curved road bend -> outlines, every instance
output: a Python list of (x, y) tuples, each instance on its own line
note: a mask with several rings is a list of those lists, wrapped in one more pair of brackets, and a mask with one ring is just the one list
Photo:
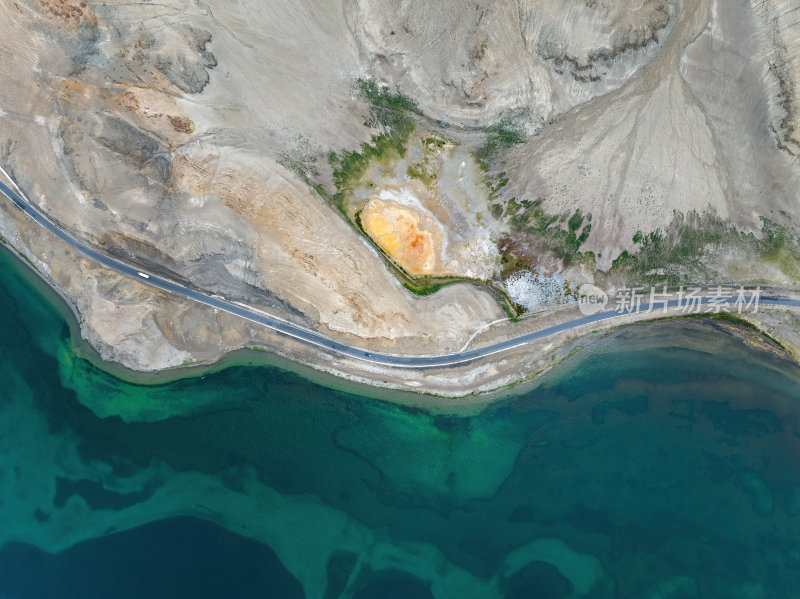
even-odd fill
[[(49, 217), (19, 194), (0, 181), (0, 191), (41, 226), (66, 244), (106, 267), (124, 275), (167, 292), (175, 294), (227, 312), (325, 350), (361, 360), (383, 365), (419, 368), (447, 366), (465, 363), (522, 346), (532, 341), (537, 340), (584, 325), (599, 322), (621, 316), (616, 310), (609, 310), (582, 317), (473, 350), (434, 356), (407, 356), (370, 352), (341, 343), (316, 332), (220, 298), (200, 292), (152, 274), (146, 273), (94, 249), (58, 227)], [(760, 305), (800, 307), (800, 300), (774, 297), (761, 297)], [(677, 298), (668, 302), (668, 308), (679, 307)], [(709, 297), (699, 298), (700, 305), (708, 304)], [(647, 311), (650, 305), (643, 303), (638, 311)], [(663, 302), (659, 302), (658, 308), (663, 310)], [(728, 300), (735, 301), (735, 296)]]

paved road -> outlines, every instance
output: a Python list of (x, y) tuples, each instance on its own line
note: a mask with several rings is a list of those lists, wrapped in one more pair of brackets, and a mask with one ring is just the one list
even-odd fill
[[(267, 327), (287, 336), (300, 340), (327, 351), (378, 364), (414, 368), (423, 368), (447, 366), (465, 363), (522, 346), (532, 341), (537, 340), (584, 325), (603, 321), (622, 316), (617, 310), (610, 310), (579, 318), (477, 349), (442, 355), (426, 356), (399, 355), (370, 352), (338, 342), (317, 332), (235, 303), (198, 291), (149, 273), (144, 273), (136, 268), (94, 249), (63, 230), (45, 214), (21, 195), (0, 181), (0, 191), (45, 229), (71, 247), (106, 267), (151, 286), (201, 303)], [(800, 307), (800, 300), (775, 297), (761, 297), (760, 305)], [(681, 307), (677, 298), (667, 302), (670, 308)], [(708, 305), (711, 297), (700, 297), (700, 305)], [(659, 303), (653, 307), (656, 315), (661, 311), (663, 304)], [(638, 309), (644, 313), (650, 306), (644, 302)], [(730, 297), (728, 301), (733, 302), (736, 298)]]

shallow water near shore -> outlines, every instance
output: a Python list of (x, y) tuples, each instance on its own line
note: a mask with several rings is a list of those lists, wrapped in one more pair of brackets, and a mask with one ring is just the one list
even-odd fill
[[(332, 390), (275, 367), (238, 366), (149, 387), (118, 380), (72, 353), (65, 318), (23, 279), (4, 254), (0, 256), (0, 377), (0, 597), (422, 597), (651, 598), (800, 598), (800, 386), (797, 366), (768, 344), (758, 347), (718, 323), (677, 321), (622, 328), (553, 369), (534, 388), (471, 417), (442, 416)], [(112, 415), (120, 406), (165, 405), (164, 410), (147, 409), (128, 421)]]

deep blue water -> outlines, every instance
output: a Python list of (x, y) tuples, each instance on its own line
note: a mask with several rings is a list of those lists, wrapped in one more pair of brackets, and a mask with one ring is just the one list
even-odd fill
[(196, 518), (177, 517), (146, 524), (130, 530), (82, 542), (56, 555), (50, 555), (30, 545), (14, 543), (7, 545), (2, 552), (3, 575), (2, 592), (11, 597), (57, 597), (63, 599), (145, 598), (208, 597), (304, 597), (301, 585), (282, 565), (270, 548), (258, 542), (233, 534), (214, 524)]
[(672, 322), (623, 329), (570, 358), (534, 387), (474, 417), (436, 415), (334, 391), (277, 368), (241, 366), (148, 388), (122, 382), (73, 354), (65, 320), (4, 254), (0, 259), (0, 377), (0, 597), (430, 597), (643, 598), (792, 599), (800, 596), (800, 395), (797, 366), (770, 343), (748, 341), (720, 321)]

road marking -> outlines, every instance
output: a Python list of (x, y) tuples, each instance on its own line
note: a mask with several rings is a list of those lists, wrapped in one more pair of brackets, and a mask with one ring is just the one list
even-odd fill
[(464, 345), (459, 351), (458, 353), (463, 353), (477, 336), (492, 326), (500, 323), (505, 322), (510, 320), (510, 318), (506, 317), (486, 324), (480, 327), (472, 334)]

